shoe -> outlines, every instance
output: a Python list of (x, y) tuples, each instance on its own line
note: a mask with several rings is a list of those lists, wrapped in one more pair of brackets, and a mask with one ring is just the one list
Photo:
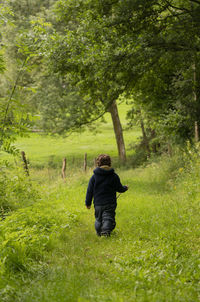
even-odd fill
[(101, 237), (101, 233), (97, 232), (96, 231), (97, 236)]
[(108, 237), (110, 237), (110, 232), (101, 232), (101, 236)]

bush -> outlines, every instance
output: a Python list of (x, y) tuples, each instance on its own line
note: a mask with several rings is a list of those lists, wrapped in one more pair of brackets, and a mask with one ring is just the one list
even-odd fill
[(1, 170), (0, 177), (0, 216), (5, 219), (6, 214), (11, 211), (24, 206), (29, 205), (34, 202), (40, 197), (37, 191), (29, 180), (20, 169), (13, 169), (9, 168), (7, 164), (1, 161), (0, 164), (0, 172)]

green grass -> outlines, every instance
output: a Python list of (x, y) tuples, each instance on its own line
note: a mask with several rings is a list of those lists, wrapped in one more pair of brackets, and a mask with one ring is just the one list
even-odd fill
[[(30, 167), (38, 169), (39, 168), (43, 169), (44, 167), (53, 168), (61, 166), (62, 168), (62, 161), (64, 157), (66, 157), (68, 167), (77, 167), (75, 168), (83, 167), (83, 163), (85, 152), (88, 156), (88, 164), (90, 167), (94, 165), (94, 159), (101, 153), (107, 153), (111, 155), (116, 165), (118, 160), (116, 141), (110, 114), (108, 112), (105, 116), (105, 123), (97, 123), (93, 131), (86, 130), (78, 133), (73, 133), (67, 137), (63, 137), (37, 134), (38, 133), (33, 133), (28, 137), (19, 138), (16, 143), (16, 147), (21, 151), (25, 151), (27, 157), (30, 163)], [(135, 127), (134, 131), (132, 130), (125, 130), (124, 135), (125, 143), (127, 147), (127, 156), (130, 157), (134, 151), (129, 148), (129, 144), (137, 141), (141, 134), (140, 128)], [(125, 129), (127, 125), (126, 117), (126, 113), (128, 109), (128, 105), (122, 103), (119, 107), (122, 126)], [(1, 158), (9, 158), (6, 154), (1, 154)]]
[(19, 210), (2, 222), (3, 230), (3, 250), (7, 257), (4, 261), (4, 279), (6, 275), (7, 291), (2, 283), (2, 301), (12, 301), (15, 294), (15, 301), (64, 301), (191, 301), (199, 301), (200, 290), (199, 281), (200, 276), (199, 265), (199, 203), (193, 201), (198, 200), (199, 194), (195, 200), (187, 198), (190, 190), (177, 183), (176, 191), (171, 182), (166, 165), (154, 164), (145, 169), (119, 171), (123, 183), (128, 183), (130, 190), (119, 197), (116, 220), (117, 226), (111, 238), (100, 238), (96, 236), (94, 228), (94, 217), (93, 208), (89, 211), (84, 207), (85, 190), (92, 170), (86, 174), (74, 176), (64, 184), (58, 179), (56, 183), (50, 185), (44, 184), (41, 188), (42, 200), (28, 208)]
[[(122, 183), (129, 185), (129, 190), (119, 196), (116, 219), (117, 226), (110, 238), (97, 237), (94, 228), (94, 209), (87, 210), (84, 204), (86, 190), (89, 178), (92, 174), (92, 166), (85, 174), (82, 168), (78, 169), (73, 168), (72, 162), (67, 168), (67, 178), (65, 183), (61, 180), (59, 168), (44, 166), (50, 155), (54, 155), (60, 159), (64, 156), (62, 148), (56, 148), (61, 144), (66, 147), (68, 141), (68, 147), (65, 154), (82, 158), (82, 150), (89, 149), (91, 157), (101, 152), (101, 144), (96, 144), (97, 136), (90, 135), (88, 131), (88, 136), (80, 137), (78, 142), (70, 137), (65, 140), (34, 135), (29, 138), (19, 140), (18, 144), (25, 148), (34, 164), (31, 168), (30, 185), (22, 177), (18, 177), (15, 182), (6, 179), (7, 190), (12, 191), (10, 187), (15, 186), (14, 202), (19, 204), (0, 223), (0, 302), (64, 302), (68, 301), (77, 302), (133, 302), (193, 302), (200, 301), (200, 242), (199, 211), (200, 207), (199, 166), (199, 154), (190, 155), (193, 159), (177, 156), (171, 159), (165, 156), (143, 168), (133, 169), (130, 166), (127, 170), (117, 167), (116, 171), (120, 176)], [(110, 154), (116, 156), (116, 151), (113, 139), (110, 143)], [(131, 139), (137, 137), (138, 133), (129, 133)], [(109, 133), (109, 129), (104, 139), (109, 142)], [(27, 186), (28, 193), (23, 189)], [(12, 198), (12, 193), (6, 197)]]

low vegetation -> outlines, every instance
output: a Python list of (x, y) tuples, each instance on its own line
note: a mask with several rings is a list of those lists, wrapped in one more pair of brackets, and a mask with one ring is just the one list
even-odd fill
[[(27, 181), (20, 171), (15, 177), (3, 177), (7, 185), (1, 193), (4, 198), (1, 207), (2, 219), (0, 225), (1, 249), (0, 291), (1, 301), (11, 302), (16, 301), (53, 301), (164, 301), (198, 301), (200, 297), (199, 248), (199, 199), (200, 195), (199, 184), (199, 149), (193, 150), (189, 145), (186, 151), (177, 153), (171, 158), (165, 155), (142, 168), (123, 170), (119, 168), (117, 170), (123, 182), (129, 185), (129, 191), (119, 197), (117, 212), (117, 226), (111, 238), (100, 238), (96, 236), (94, 229), (94, 217), (93, 210), (88, 211), (84, 205), (85, 192), (88, 180), (92, 172), (92, 167), (85, 173), (71, 169), (70, 175), (65, 184), (55, 170), (51, 170), (53, 177), (48, 179), (48, 170), (44, 168), (42, 178), (41, 171), (34, 170), (34, 175)], [(40, 186), (35, 189), (37, 176), (40, 181)], [(12, 197), (10, 194), (10, 185), (14, 188)], [(15, 191), (20, 192), (16, 200)]]

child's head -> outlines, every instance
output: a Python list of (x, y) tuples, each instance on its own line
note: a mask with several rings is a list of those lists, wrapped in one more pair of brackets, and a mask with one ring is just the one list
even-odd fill
[(97, 157), (96, 162), (98, 167), (104, 166), (107, 165), (107, 166), (111, 166), (111, 159), (109, 155), (105, 154), (101, 154)]

